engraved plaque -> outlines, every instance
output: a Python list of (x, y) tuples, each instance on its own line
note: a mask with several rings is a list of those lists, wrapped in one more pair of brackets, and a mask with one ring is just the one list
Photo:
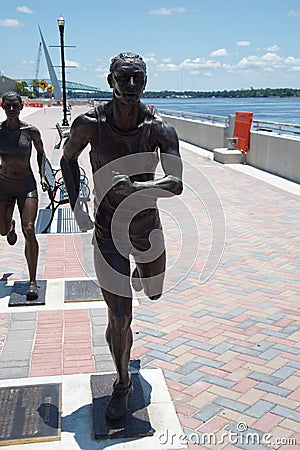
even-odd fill
[(133, 390), (128, 399), (128, 411), (125, 417), (115, 421), (107, 419), (105, 415), (105, 409), (111, 396), (113, 383), (116, 377), (114, 374), (91, 375), (91, 387), (93, 402), (93, 427), (95, 439), (111, 439), (137, 437), (152, 436), (154, 432), (149, 419), (147, 408), (151, 400), (151, 386), (143, 379), (139, 373), (132, 373), (131, 376)]
[(65, 302), (91, 301), (99, 300), (103, 301), (103, 297), (100, 288), (96, 282), (92, 280), (78, 280), (74, 281), (65, 281)]
[(60, 439), (61, 429), (61, 420), (60, 416), (61, 406), (61, 384), (37, 384), (35, 385), (4, 387), (0, 387), (0, 446), (58, 440)]
[(47, 280), (38, 280), (37, 283), (39, 290), (39, 295), (38, 299), (30, 301), (26, 299), (26, 294), (28, 287), (28, 281), (15, 281), (12, 289), (9, 301), (9, 307), (16, 306), (26, 306), (41, 305), (45, 305), (45, 299)]

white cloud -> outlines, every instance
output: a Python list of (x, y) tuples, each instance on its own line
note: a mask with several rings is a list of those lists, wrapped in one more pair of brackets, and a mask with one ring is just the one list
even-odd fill
[(271, 52), (276, 52), (280, 50), (280, 47), (279, 46), (275, 44), (275, 45), (268, 47), (267, 50)]
[(199, 69), (215, 69), (221, 67), (221, 62), (203, 58), (197, 58), (193, 59), (186, 59), (180, 63), (176, 64), (169, 62), (164, 61), (156, 67), (158, 71), (169, 72), (173, 72), (181, 70), (189, 70), (190, 72), (197, 71), (197, 73)]
[(296, 58), (292, 56), (290, 56), (286, 58), (285, 61), (289, 66), (296, 66), (300, 65), (300, 58)]
[(215, 57), (222, 56), (229, 56), (227, 50), (225, 48), (221, 48), (219, 49), (218, 49), (210, 53), (209, 56)]
[(292, 10), (288, 12), (288, 15), (292, 17), (298, 17), (300, 14), (298, 11)]
[(282, 66), (282, 64), (284, 60), (285, 59), (281, 57), (274, 53), (269, 52), (261, 56), (251, 55), (248, 57), (243, 58), (238, 62), (237, 66), (240, 68), (245, 69), (256, 68), (273, 67), (277, 67)]
[(65, 64), (66, 66), (79, 68), (80, 66), (80, 64), (78, 62), (70, 60), (66, 60)]
[(172, 8), (172, 11), (180, 13), (185, 13), (187, 10), (183, 7), (179, 7), (177, 8)]
[(220, 62), (203, 58), (197, 58), (193, 60), (187, 59), (180, 63), (180, 68), (186, 69), (190, 69), (211, 68), (217, 68), (221, 66)]
[(248, 41), (237, 41), (236, 44), (236, 46), (240, 47), (244, 47), (249, 46), (252, 44)]
[(170, 15), (174, 13), (185, 13), (186, 11), (187, 10), (183, 7), (171, 8), (163, 8), (165, 7), (155, 10), (150, 10), (148, 13), (148, 14), (153, 15)]
[(151, 64), (156, 64), (157, 62), (156, 57), (155, 59), (154, 55), (149, 54), (149, 55), (143, 57), (144, 60), (146, 64), (153, 63)]
[(25, 6), (19, 6), (18, 8), (17, 6), (17, 11), (20, 12), (28, 14), (32, 14), (34, 13), (29, 7)]
[(97, 78), (106, 79), (108, 74), (108, 71), (105, 63), (100, 60), (99, 61), (97, 61), (101, 64), (99, 66), (95, 68), (95, 72), (97, 72)]
[(17, 19), (3, 19), (5, 20), (0, 20), (0, 26), (16, 28), (23, 26), (22, 22), (21, 24)]
[(32, 60), (22, 60), (21, 63), (23, 65), (30, 65), (34, 64), (34, 61)]
[(180, 70), (180, 67), (177, 65), (170, 63), (166, 63), (168, 64), (161, 64), (157, 66), (157, 70), (159, 71), (166, 72), (172, 72)]
[(200, 72), (197, 70), (191, 70), (189, 73), (194, 76), (199, 75)]

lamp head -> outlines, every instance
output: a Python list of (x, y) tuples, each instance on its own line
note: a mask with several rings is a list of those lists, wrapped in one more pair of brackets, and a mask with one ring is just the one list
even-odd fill
[(65, 21), (63, 17), (61, 16), (57, 19), (58, 25), (58, 26), (61, 31), (64, 30)]

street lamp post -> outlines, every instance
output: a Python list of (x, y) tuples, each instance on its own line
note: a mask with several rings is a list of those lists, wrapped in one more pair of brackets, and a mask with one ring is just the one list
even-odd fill
[(60, 34), (61, 59), (62, 76), (62, 80), (63, 102), (63, 115), (62, 126), (69, 126), (69, 124), (67, 118), (67, 109), (66, 94), (66, 90), (65, 69), (64, 48), (64, 30), (65, 22), (64, 18), (60, 16), (57, 20)]

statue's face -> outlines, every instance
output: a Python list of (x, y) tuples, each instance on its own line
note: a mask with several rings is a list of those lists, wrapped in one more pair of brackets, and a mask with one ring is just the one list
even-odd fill
[(22, 108), (22, 105), (17, 97), (6, 97), (3, 102), (2, 107), (5, 111), (7, 117), (9, 118), (13, 118), (18, 116), (19, 115)]
[(109, 82), (114, 91), (114, 95), (122, 102), (127, 104), (131, 104), (136, 103), (140, 99), (145, 86), (147, 78), (142, 66), (139, 62), (128, 62), (124, 61), (117, 64), (114, 69), (113, 73), (110, 76)]

